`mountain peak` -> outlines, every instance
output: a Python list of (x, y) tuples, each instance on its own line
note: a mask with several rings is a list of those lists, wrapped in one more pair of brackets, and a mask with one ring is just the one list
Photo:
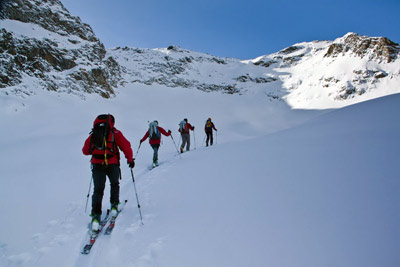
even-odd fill
[(385, 61), (388, 63), (392, 62), (398, 58), (399, 58), (400, 48), (399, 44), (393, 42), (385, 37), (370, 37), (357, 34), (357, 33), (350, 32), (342, 37), (335, 40), (328, 49), (327, 54), (326, 52), (325, 57), (336, 57), (340, 55), (350, 54), (360, 58), (366, 58), (370, 60), (376, 59), (380, 61)]
[(59, 0), (3, 0), (1, 6), (1, 11), (0, 18), (14, 20), (26, 23), (34, 23), (49, 31), (58, 33), (62, 36), (75, 35), (84, 40), (95, 42), (99, 40), (98, 39), (93, 32), (91, 28), (88, 24), (84, 24), (79, 17), (72, 16)]

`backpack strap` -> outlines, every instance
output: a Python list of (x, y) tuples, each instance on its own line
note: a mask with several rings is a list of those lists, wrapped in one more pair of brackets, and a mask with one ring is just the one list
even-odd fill
[(108, 166), (108, 160), (117, 155), (118, 161), (118, 163), (120, 159), (120, 155), (119, 150), (116, 143), (115, 138), (114, 128), (113, 127), (110, 131), (111, 138), (109, 141), (105, 139), (104, 140), (104, 145), (105, 149), (104, 150), (104, 154), (92, 154), (95, 148), (93, 144), (91, 142), (90, 146), (90, 150), (89, 148), (90, 153), (94, 158), (104, 160), (104, 164)]

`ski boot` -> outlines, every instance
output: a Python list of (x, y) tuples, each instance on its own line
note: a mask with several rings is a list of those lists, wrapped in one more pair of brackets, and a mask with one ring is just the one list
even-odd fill
[(110, 216), (115, 218), (117, 216), (118, 212), (118, 205), (120, 204), (111, 204), (111, 212)]
[(158, 162), (159, 161), (155, 160), (154, 159), (152, 167), (154, 168), (158, 166)]
[(100, 225), (101, 215), (99, 214), (94, 214), (96, 215), (92, 215), (92, 219), (91, 228), (93, 232), (96, 232), (100, 230)]

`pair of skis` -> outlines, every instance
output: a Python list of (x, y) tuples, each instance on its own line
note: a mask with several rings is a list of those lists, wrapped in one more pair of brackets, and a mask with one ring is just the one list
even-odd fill
[(119, 209), (116, 215), (115, 216), (111, 216), (110, 214), (110, 210), (107, 210), (107, 213), (105, 218), (101, 220), (100, 224), (100, 228), (98, 231), (94, 231), (90, 230), (90, 238), (88, 242), (84, 247), (81, 253), (84, 254), (89, 254), (98, 237), (99, 237), (103, 230), (106, 225), (108, 226), (105, 230), (104, 235), (110, 235), (114, 229), (116, 220), (118, 216), (122, 211), (127, 202), (127, 200), (126, 199)]

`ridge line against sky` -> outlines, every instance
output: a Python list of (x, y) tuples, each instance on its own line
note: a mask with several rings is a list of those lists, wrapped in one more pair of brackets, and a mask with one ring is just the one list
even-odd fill
[(89, 24), (97, 35), (107, 48), (122, 46), (145, 48), (158, 48), (176, 45), (189, 50), (206, 53), (216, 56), (249, 59), (277, 52), (296, 43), (318, 40), (333, 40), (346, 34), (352, 32), (373, 37), (386, 37), (395, 42), (400, 43), (400, 21), (397, 16), (400, 12), (400, 0), (319, 0), (296, 1), (282, 0), (278, 1), (260, 0), (233, 1), (229, 0), (204, 0), (200, 1), (186, 0), (146, 0), (142, 1), (128, 0), (116, 0), (112, 1), (100, 0), (60, 0), (73, 16), (79, 16), (83, 22)]

